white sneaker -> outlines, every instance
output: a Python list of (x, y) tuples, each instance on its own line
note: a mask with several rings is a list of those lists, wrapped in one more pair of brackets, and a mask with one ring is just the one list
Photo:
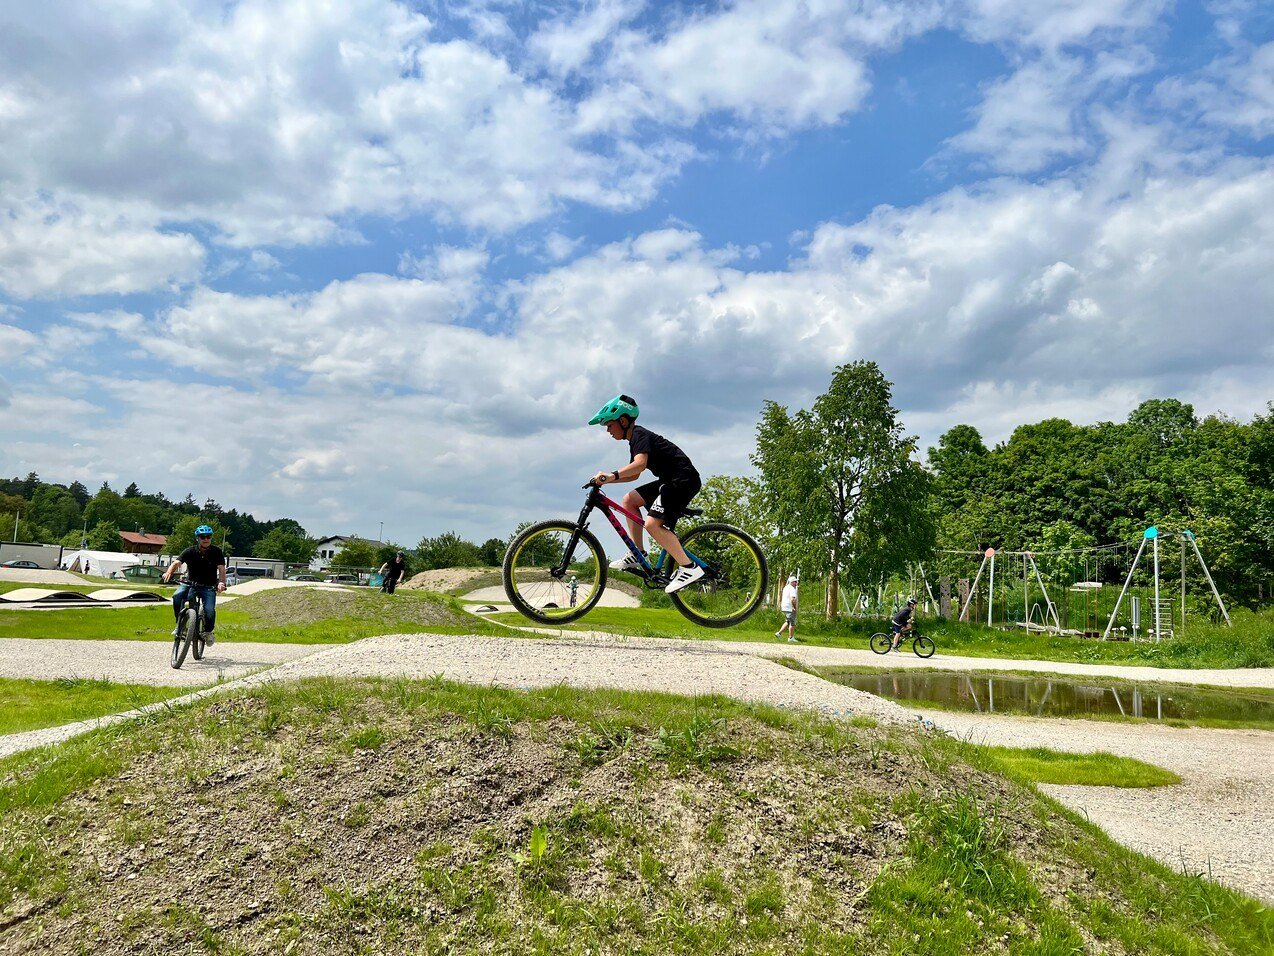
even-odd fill
[(630, 552), (621, 557), (610, 562), (609, 567), (614, 570), (635, 573), (645, 573), (645, 568), (636, 557)]
[(213, 631), (209, 630), (204, 632), (204, 641), (207, 646), (215, 645), (215, 635)]
[(675, 593), (703, 577), (705, 573), (704, 569), (698, 565), (692, 565), (688, 567), (679, 567), (669, 583), (665, 588), (666, 593)]
[(793, 636), (786, 639), (790, 643), (797, 643), (800, 641)]
[(180, 625), (178, 625), (173, 627), (172, 633), (172, 637), (176, 638), (180, 636)]

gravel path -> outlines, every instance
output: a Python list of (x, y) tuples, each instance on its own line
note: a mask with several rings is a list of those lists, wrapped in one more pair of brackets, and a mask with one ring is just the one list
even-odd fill
[(1096, 823), (1115, 839), (1178, 870), (1209, 873), (1215, 878), (1274, 904), (1274, 734), (1266, 731), (1167, 727), (1156, 725), (921, 711), (941, 727), (973, 743), (1023, 747), (1041, 746), (1073, 753), (1104, 751), (1149, 762), (1170, 769), (1182, 777), (1182, 785), (1142, 789), (1078, 786), (1040, 785), (1042, 790)]
[(296, 661), (272, 673), (286, 679), (323, 675), (428, 677), (439, 673), (455, 681), (520, 689), (552, 686), (601, 687), (691, 695), (722, 694), (745, 700), (785, 707), (813, 708), (837, 716), (866, 715), (888, 723), (914, 723), (915, 716), (892, 702), (745, 654), (721, 652), (697, 642), (673, 642), (660, 640), (587, 642), (577, 639), (508, 639), (496, 637), (416, 634), (373, 637), (336, 649), (320, 658)]
[(170, 642), (162, 641), (25, 639), (0, 638), (0, 677), (51, 680), (68, 677), (99, 678), (115, 682), (180, 687), (204, 686), (220, 680), (232, 680), (254, 672), (321, 651), (329, 645), (308, 645), (220, 642), (209, 649), (201, 662), (189, 656), (181, 669), (173, 669), (169, 664)]

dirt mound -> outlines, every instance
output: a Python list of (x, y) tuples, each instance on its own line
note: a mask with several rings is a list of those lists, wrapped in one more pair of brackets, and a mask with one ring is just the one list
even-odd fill
[(497, 584), (499, 580), (499, 569), (487, 568), (444, 568), (426, 571), (415, 575), (400, 585), (401, 588), (448, 593), (466, 588), (480, 578), (489, 577), (494, 573)]
[(373, 589), (341, 589), (291, 588), (263, 591), (237, 599), (233, 606), (236, 612), (247, 612), (251, 617), (244, 629), (313, 624), (330, 620), (356, 620), (365, 624), (474, 626), (473, 618), (453, 605), (452, 600), (434, 595), (385, 595)]
[(1213, 949), (1216, 933), (1241, 932), (1255, 917), (1226, 892), (1200, 883), (1195, 902), (1157, 865), (1111, 866), (1119, 850), (1031, 791), (963, 762), (961, 745), (904, 730), (858, 727), (721, 700), (555, 690), (526, 694), (431, 682), (318, 681), (261, 688), (80, 742), (9, 767), (0, 784), (0, 858), (13, 862), (0, 870), (0, 950), (9, 953), (226, 951), (293, 954), (351, 952), (842, 952), (922, 948), (921, 940), (960, 939), (959, 951), (1171, 952), (1175, 943)]

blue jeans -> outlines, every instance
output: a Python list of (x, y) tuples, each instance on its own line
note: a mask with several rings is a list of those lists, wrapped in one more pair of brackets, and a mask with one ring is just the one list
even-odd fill
[(193, 588), (197, 589), (204, 606), (205, 631), (214, 631), (215, 619), (216, 586), (188, 585), (182, 584), (173, 595), (173, 606), (175, 618), (179, 623), (181, 609), (186, 599), (188, 589)]

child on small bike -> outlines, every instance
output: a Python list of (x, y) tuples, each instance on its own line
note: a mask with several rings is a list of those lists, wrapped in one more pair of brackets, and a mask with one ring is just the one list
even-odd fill
[[(646, 507), (647, 515), (643, 524), (628, 518), (629, 532), (637, 549), (644, 550), (643, 531), (648, 531), (653, 539), (677, 562), (678, 567), (664, 591), (673, 594), (704, 576), (704, 569), (690, 561), (674, 531), (677, 522), (701, 487), (701, 478), (687, 455), (673, 442), (635, 423), (640, 412), (634, 398), (620, 394), (605, 404), (589, 421), (589, 425), (604, 424), (612, 439), (629, 442), (630, 461), (627, 465), (610, 472), (599, 471), (592, 479), (597, 485), (633, 481), (648, 469), (656, 479), (626, 493), (621, 502), (627, 509), (636, 513)], [(646, 571), (634, 555), (629, 554), (611, 563), (612, 568), (639, 573)]]

